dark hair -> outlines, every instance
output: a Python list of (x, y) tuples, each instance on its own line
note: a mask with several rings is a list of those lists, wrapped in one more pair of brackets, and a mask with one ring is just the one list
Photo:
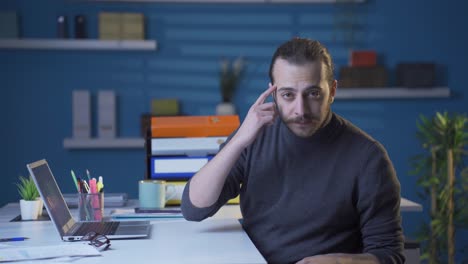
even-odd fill
[(326, 48), (319, 42), (315, 40), (300, 38), (297, 37), (284, 43), (278, 47), (273, 56), (271, 62), (270, 66), (269, 73), (270, 80), (272, 84), (274, 83), (273, 74), (273, 69), (275, 61), (279, 58), (283, 59), (287, 61), (292, 64), (298, 65), (302, 65), (308, 63), (316, 61), (321, 61), (325, 65), (326, 69), (326, 78), (331, 87), (334, 80), (334, 67), (331, 56)]

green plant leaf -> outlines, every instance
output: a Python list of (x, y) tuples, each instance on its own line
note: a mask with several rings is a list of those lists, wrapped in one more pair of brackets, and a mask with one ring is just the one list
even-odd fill
[(27, 177), (19, 176), (19, 183), (16, 183), (18, 190), (19, 195), (20, 193), (21, 198), (27, 201), (31, 201), (35, 200), (39, 197), (39, 193), (33, 180), (31, 177), (25, 178)]
[[(417, 185), (421, 187), (424, 192), (418, 192), (418, 195), (422, 195), (421, 199), (427, 201), (431, 201), (431, 193), (436, 189), (436, 196), (437, 210), (434, 214), (430, 215), (431, 219), (428, 224), (423, 225), (425, 228), (419, 238), (423, 239), (421, 243), (422, 257), (431, 259), (433, 255), (429, 254), (428, 244), (434, 240), (437, 245), (436, 259), (429, 260), (435, 263), (444, 263), (447, 256), (447, 230), (449, 219), (448, 203), (452, 198), (455, 203), (454, 206), (453, 216), (454, 224), (457, 230), (468, 228), (468, 168), (464, 165), (464, 161), (466, 161), (468, 140), (468, 119), (466, 114), (450, 113), (446, 111), (444, 112), (437, 112), (429, 118), (421, 114), (416, 123), (417, 130), (416, 136), (425, 152), (410, 158), (410, 164), (411, 166), (410, 175), (417, 177)], [(448, 178), (447, 149), (453, 149), (453, 168), (455, 179), (455, 184), (452, 190), (447, 187)], [(432, 166), (435, 165), (435, 172)]]

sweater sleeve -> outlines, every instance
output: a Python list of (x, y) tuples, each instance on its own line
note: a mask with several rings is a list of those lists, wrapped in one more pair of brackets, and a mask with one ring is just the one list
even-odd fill
[(405, 259), (403, 252), (403, 235), (401, 226), (400, 207), (400, 186), (393, 166), (383, 146), (376, 142), (370, 149), (370, 151), (364, 161), (362, 168), (362, 172), (358, 180), (358, 195), (357, 208), (360, 214), (360, 226), (362, 235), (364, 252), (375, 255), (379, 260), (381, 264), (393, 263), (397, 264), (404, 263)]
[[(190, 188), (190, 180), (186, 185), (184, 189), (182, 197), (181, 206), (182, 213), (185, 219), (191, 221), (201, 221), (207, 218), (212, 216), (229, 200), (239, 195), (240, 190), (240, 186), (242, 182), (244, 169), (245, 154), (246, 150), (244, 150), (239, 158), (231, 170), (227, 177), (217, 201), (212, 205), (208, 207), (200, 208), (195, 206), (191, 201), (189, 196)], [(221, 150), (227, 142), (220, 147)], [(205, 188), (209, 188), (208, 186)]]

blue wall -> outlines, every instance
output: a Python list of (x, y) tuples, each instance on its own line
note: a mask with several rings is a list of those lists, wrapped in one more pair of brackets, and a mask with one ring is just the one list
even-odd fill
[[(147, 38), (158, 40), (158, 51), (143, 52), (139, 51), (116, 52), (110, 51), (0, 50), (1, 109), (4, 117), (0, 134), (2, 145), (1, 161), (3, 190), (0, 194), (0, 205), (18, 200), (14, 184), (18, 175), (26, 175), (25, 164), (42, 158), (48, 159), (63, 192), (73, 192), (73, 186), (69, 174), (70, 168), (81, 173), (88, 168), (93, 174), (106, 176), (106, 190), (110, 192), (128, 192), (132, 198), (137, 198), (137, 180), (144, 178), (145, 165), (143, 149), (129, 150), (65, 150), (62, 145), (63, 139), (71, 136), (71, 94), (74, 89), (88, 89), (95, 96), (99, 89), (114, 89), (118, 95), (119, 136), (134, 137), (139, 135), (140, 114), (149, 110), (151, 98), (180, 98), (183, 113), (195, 115), (211, 115), (220, 99), (217, 83), (217, 72), (220, 58), (242, 55), (248, 59), (248, 71), (234, 101), (242, 118), (259, 93), (267, 87), (267, 74), (270, 58), (277, 45), (294, 36), (300, 36), (318, 39), (328, 46), (338, 67), (347, 64), (348, 47), (376, 49), (379, 53), (379, 61), (392, 71), (399, 61), (434, 61), (439, 65), (437, 85), (448, 85), (455, 95), (451, 99), (379, 100), (335, 101), (334, 110), (367, 131), (385, 145), (393, 161), (401, 183), (403, 196), (419, 202), (415, 177), (409, 176), (408, 158), (422, 151), (415, 138), (415, 123), (420, 113), (428, 115), (443, 110), (468, 112), (468, 105), (466, 81), (467, 37), (461, 27), (468, 22), (463, 10), (468, 10), (466, 1), (451, 5), (437, 0), (393, 1), (370, 1), (360, 5), (296, 4), (218, 4), (110, 3), (49, 0), (45, 1), (3, 0), (0, 4), (0, 10), (16, 10), (21, 16), (22, 37), (54, 38), (56, 32), (55, 17), (62, 14), (68, 15), (71, 28), (73, 15), (82, 14), (87, 16), (89, 33), (92, 38), (97, 38), (97, 14), (102, 11), (127, 11), (144, 13), (147, 20)], [(355, 15), (355, 41), (350, 43), (347, 33), (335, 25), (336, 21), (344, 18), (351, 9)], [(404, 213), (405, 233), (412, 233), (424, 214)]]

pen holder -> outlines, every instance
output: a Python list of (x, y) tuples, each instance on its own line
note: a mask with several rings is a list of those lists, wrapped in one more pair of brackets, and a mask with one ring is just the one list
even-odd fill
[(104, 205), (104, 193), (103, 192), (99, 193), (78, 193), (79, 199), (78, 203), (79, 217), (79, 221), (102, 221), (103, 217)]

